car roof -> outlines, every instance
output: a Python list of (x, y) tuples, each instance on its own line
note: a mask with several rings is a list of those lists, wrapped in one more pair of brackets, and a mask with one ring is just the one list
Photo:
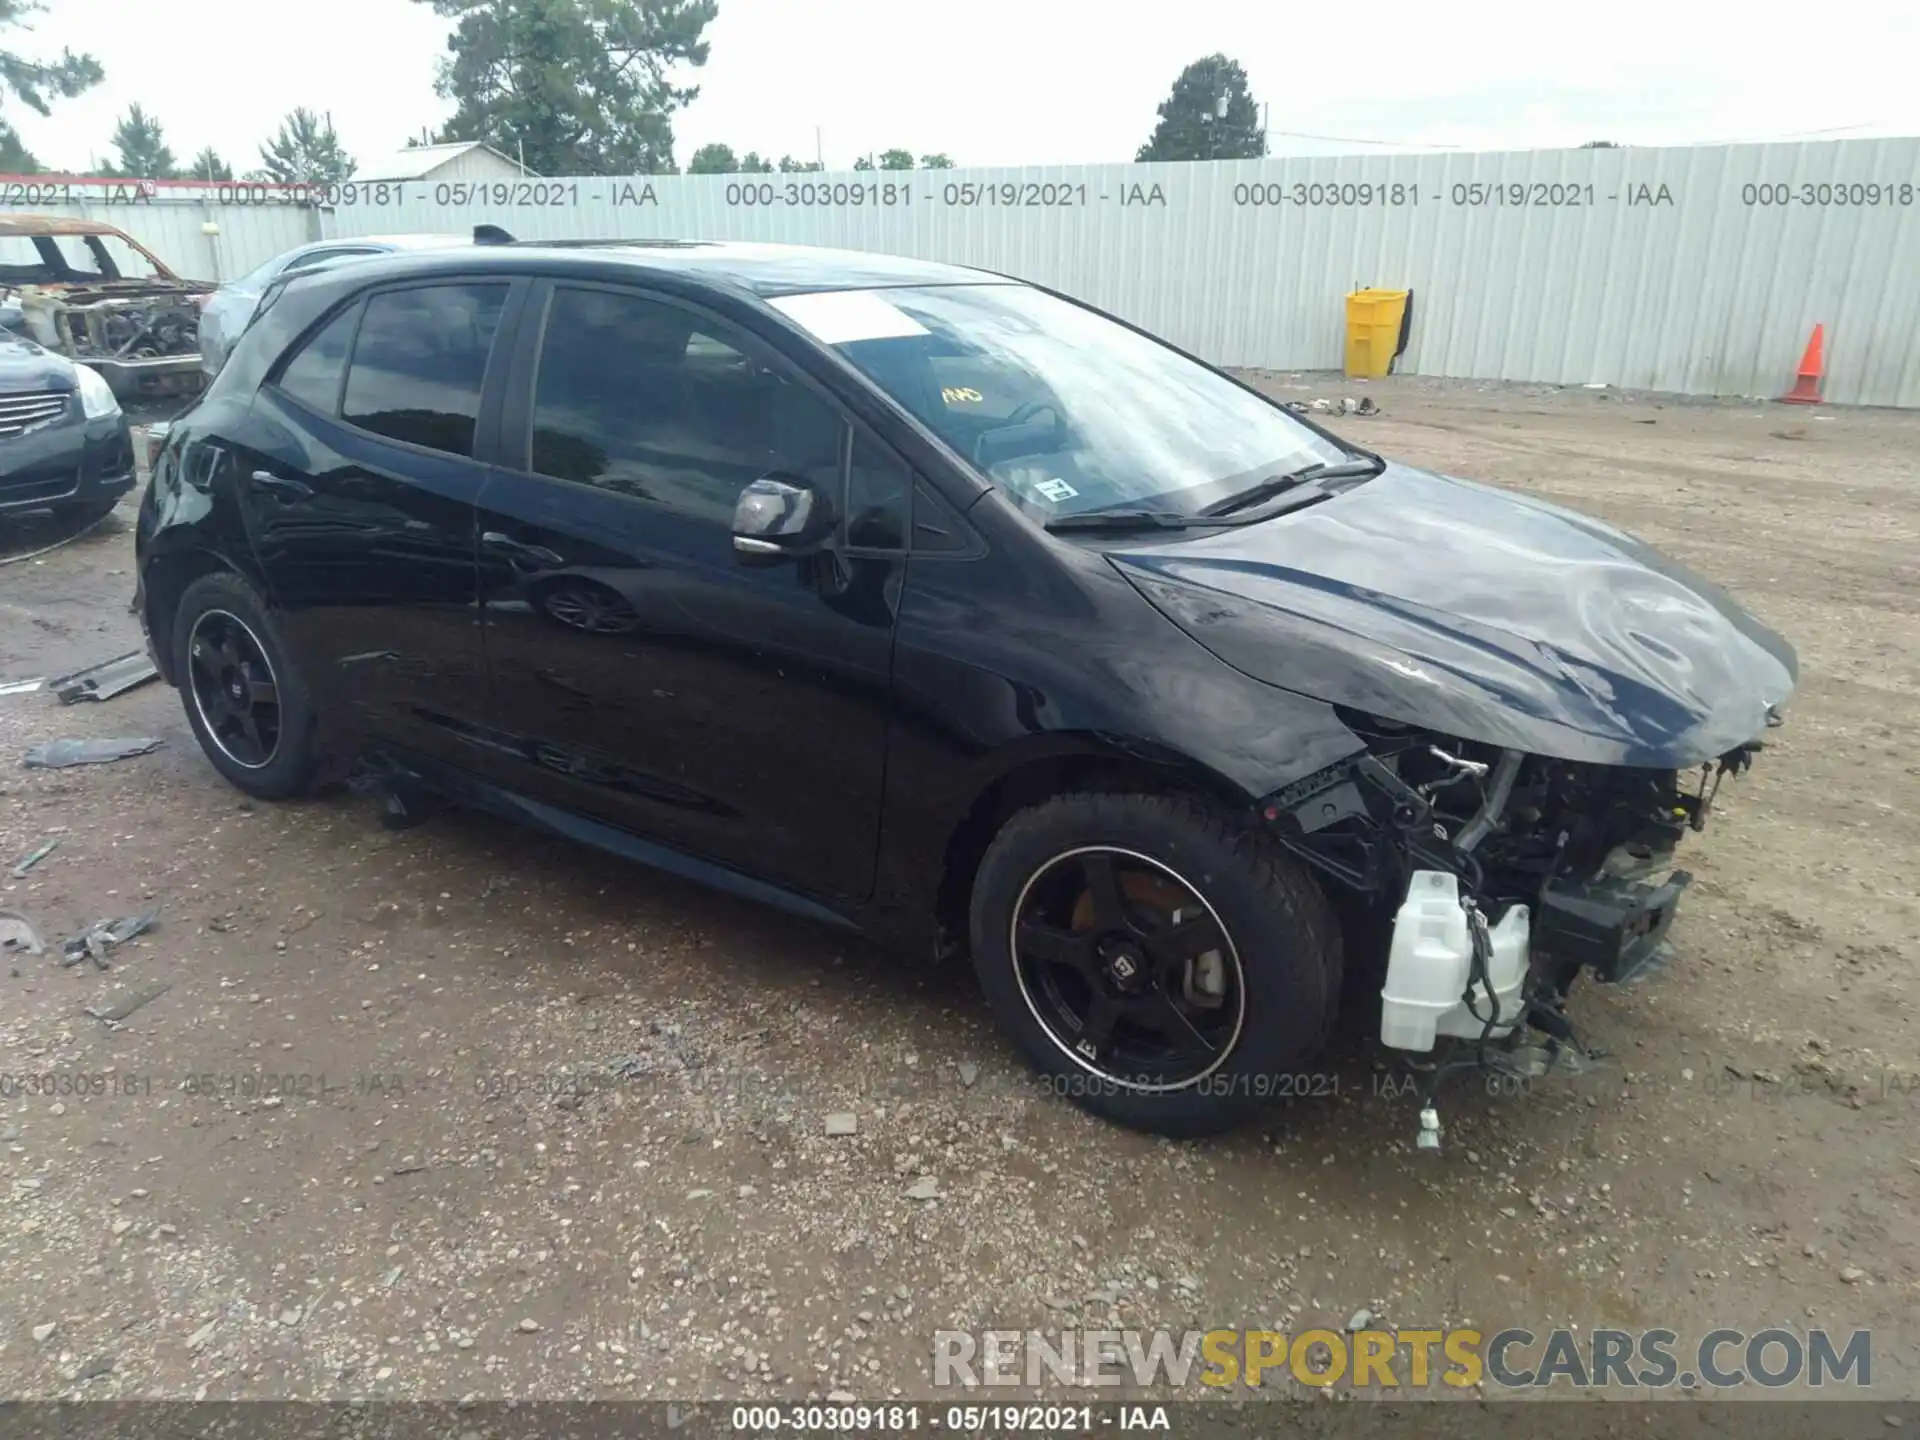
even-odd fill
[(471, 266), (480, 255), (495, 272), (536, 271), (551, 273), (556, 267), (604, 275), (612, 269), (638, 270), (736, 289), (761, 298), (825, 291), (928, 285), (1019, 283), (989, 271), (886, 254), (800, 245), (682, 240), (597, 240), (473, 245), (365, 260), (354, 267), (356, 275), (386, 277)]
[(361, 246), (373, 246), (397, 250), (434, 248), (473, 244), (470, 233), (448, 232), (401, 233), (400, 234), (339, 236), (308, 243), (296, 248), (301, 251), (338, 247)]
[(57, 215), (21, 214), (0, 214), (0, 236), (50, 236), (101, 235), (128, 238), (123, 230), (104, 221)]

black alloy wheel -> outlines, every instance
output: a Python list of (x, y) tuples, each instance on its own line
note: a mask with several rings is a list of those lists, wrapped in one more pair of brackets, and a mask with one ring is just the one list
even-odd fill
[(280, 687), (263, 643), (243, 621), (225, 610), (208, 609), (195, 618), (187, 643), (188, 685), (206, 734), (234, 764), (250, 771), (269, 767), (279, 750), (282, 726)]
[(1146, 1093), (1184, 1089), (1206, 1079), (1230, 1055), (1245, 1021), (1245, 986), (1238, 955), (1222, 921), (1198, 890), (1169, 867), (1136, 851), (1110, 846), (1085, 846), (1059, 854), (1032, 873), (1016, 902), (1010, 944), (1022, 997), (1047, 1035), (1069, 1058), (1105, 1082)]
[(540, 604), (550, 617), (569, 628), (596, 634), (625, 634), (638, 627), (639, 619), (631, 604), (615, 592), (589, 583), (557, 586), (541, 599)]
[(968, 905), (971, 960), (993, 1011), (1039, 1073), (1043, 1089), (1132, 1129), (1183, 1138), (1227, 1131), (1287, 1095), (1336, 1093), (1328, 1076), (1309, 1068), (1326, 1044), (1338, 1011), (1344, 957), (1336, 917), (1309, 872), (1245, 815), (1198, 795), (1119, 791), (1060, 793), (1007, 818), (978, 865)]

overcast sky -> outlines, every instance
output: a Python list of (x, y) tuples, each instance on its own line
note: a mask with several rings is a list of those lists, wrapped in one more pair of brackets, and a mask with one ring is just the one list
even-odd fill
[[(705, 141), (812, 158), (817, 134), (830, 169), (889, 146), (949, 153), (962, 166), (1130, 161), (1181, 66), (1217, 49), (1246, 67), (1255, 99), (1269, 106), (1273, 153), (1388, 152), (1395, 147), (1522, 148), (1599, 140), (1651, 144), (1920, 133), (1920, 89), (1910, 69), (1920, 49), (1920, 5), (1862, 0), (1805, 7), (1611, 0), (1605, 5), (1374, 0), (1363, 6), (1315, 6), (1212, 0), (1129, 6), (1078, 0), (720, 0), (698, 101), (675, 118), (679, 162)], [(393, 150), (452, 109), (431, 90), (448, 25), (413, 0), (54, 0), (31, 32), (6, 31), (4, 45), (39, 59), (69, 46), (101, 60), (105, 82), (43, 119), (10, 99), (3, 110), (44, 165), (81, 170), (108, 153), (115, 119), (136, 101), (158, 116), (182, 161), (210, 143), (241, 173), (257, 164), (257, 146), (295, 104), (330, 112), (348, 150), (361, 160)]]

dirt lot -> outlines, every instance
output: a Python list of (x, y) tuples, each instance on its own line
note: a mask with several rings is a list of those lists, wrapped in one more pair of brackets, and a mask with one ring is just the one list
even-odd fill
[[(248, 804), (204, 762), (167, 687), (63, 709), (45, 692), (0, 697), (0, 906), (28, 913), (53, 945), (95, 919), (161, 906), (159, 926), (96, 967), (19, 957), (0, 969), (0, 1392), (9, 1396), (773, 1397), (929, 1395), (935, 1328), (1340, 1326), (1365, 1307), (1385, 1326), (1617, 1326), (1873, 1328), (1875, 1395), (1920, 1398), (1920, 1084), (1913, 971), (1920, 920), (1920, 489), (1920, 415), (1721, 405), (1408, 380), (1370, 386), (1386, 413), (1330, 423), (1396, 458), (1538, 492), (1620, 523), (1721, 581), (1799, 646), (1804, 681), (1777, 741), (1690, 847), (1695, 883), (1668, 971), (1623, 993), (1586, 987), (1574, 1011), (1614, 1068), (1508, 1097), (1469, 1081), (1447, 1093), (1445, 1153), (1416, 1155), (1414, 1103), (1364, 1045), (1332, 1056), (1339, 1096), (1284, 1105), (1267, 1125), (1229, 1140), (1178, 1147), (1113, 1130), (1032, 1089), (971, 983), (572, 847), (460, 814), (394, 834), (360, 795), (280, 807)], [(61, 672), (133, 648), (130, 506), (87, 539), (0, 571), (0, 682)], [(29, 745), (64, 735), (164, 737), (149, 756), (57, 773), (19, 768)], [(160, 982), (170, 988), (116, 1026), (86, 1011)], [(1284, 395), (1341, 394), (1341, 382), (1271, 376)], [(17, 880), (10, 862), (53, 838), (59, 847)], [(858, 1133), (828, 1137), (824, 1117), (848, 1110)]]

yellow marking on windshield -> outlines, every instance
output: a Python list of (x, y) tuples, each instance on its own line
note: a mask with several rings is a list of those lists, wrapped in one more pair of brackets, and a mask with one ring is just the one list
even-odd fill
[(968, 387), (944, 387), (942, 391), (943, 402), (948, 405), (963, 403), (977, 404), (984, 402), (984, 396), (979, 390)]

